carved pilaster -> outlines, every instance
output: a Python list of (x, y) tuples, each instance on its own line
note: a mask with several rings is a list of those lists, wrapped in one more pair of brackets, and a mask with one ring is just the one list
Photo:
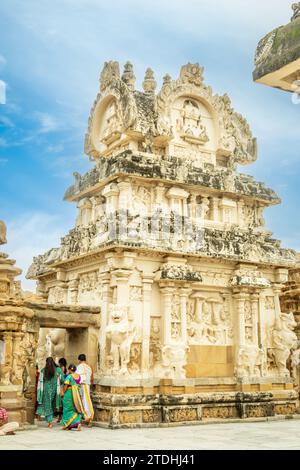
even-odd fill
[(162, 341), (163, 345), (169, 345), (171, 342), (171, 331), (172, 309), (172, 300), (175, 289), (172, 285), (167, 286), (163, 285), (163, 287), (161, 286), (162, 305), (163, 325), (163, 330)]
[(218, 198), (213, 197), (211, 200), (211, 207), (212, 219), (214, 222), (218, 222), (220, 219), (219, 213), (219, 209), (220, 199)]
[(151, 323), (151, 299), (153, 280), (154, 275), (150, 274), (144, 274), (142, 282), (143, 282), (143, 323), (142, 321), (143, 328), (142, 351), (141, 370), (144, 377), (149, 374), (150, 358), (150, 345)]
[(110, 274), (106, 273), (102, 275), (101, 282), (102, 300), (101, 317), (100, 336), (99, 340), (100, 350), (100, 359), (99, 364), (100, 372), (103, 374), (105, 370), (106, 358), (106, 329), (108, 322), (109, 309), (109, 305), (112, 301), (111, 297), (110, 278), (111, 280)]
[(132, 188), (131, 183), (126, 181), (123, 181), (118, 183), (119, 195), (119, 210), (122, 211), (131, 211), (132, 207)]
[(247, 297), (245, 293), (241, 292), (239, 292), (234, 294), (235, 303), (236, 305), (237, 335), (237, 343), (239, 347), (242, 347), (246, 345), (245, 326), (245, 302)]
[(253, 343), (255, 346), (259, 346), (259, 337), (258, 333), (259, 327), (259, 295), (255, 294), (252, 294), (251, 299), (251, 309), (252, 315), (253, 329), (253, 333), (252, 337), (253, 339)]
[(187, 304), (190, 293), (191, 294), (192, 290), (187, 288), (180, 289), (180, 290), (181, 310), (181, 338), (183, 343), (187, 345)]

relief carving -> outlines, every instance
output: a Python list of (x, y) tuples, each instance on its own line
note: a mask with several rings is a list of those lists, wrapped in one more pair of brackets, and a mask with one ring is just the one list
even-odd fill
[(130, 361), (130, 354), (131, 348), (136, 332), (135, 325), (128, 321), (128, 307), (117, 305), (111, 305), (109, 314), (110, 316), (110, 321), (106, 329), (107, 338), (111, 340), (111, 354), (113, 362), (113, 366), (112, 373), (118, 375), (128, 375), (128, 365)]

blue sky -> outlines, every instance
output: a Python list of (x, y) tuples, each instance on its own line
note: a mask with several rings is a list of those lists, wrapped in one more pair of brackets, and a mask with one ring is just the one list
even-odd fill
[[(176, 79), (181, 65), (189, 62), (198, 62), (205, 67), (205, 80), (218, 94), (229, 93), (236, 110), (245, 115), (258, 139), (259, 157), (256, 164), (241, 169), (276, 190), (282, 199), (282, 204), (266, 211), (267, 224), (276, 237), (282, 239), (284, 246), (300, 250), (299, 183), (300, 140), (299, 125), (300, 105), (292, 104), (291, 95), (252, 83), (253, 59), (257, 43), (263, 36), (274, 28), (289, 21), (292, 13), (290, 0), (156, 0), (150, 2), (141, 0), (32, 0), (0, 0), (0, 78), (6, 85), (6, 105), (0, 105), (0, 218), (7, 222), (9, 243), (6, 249), (17, 260), (20, 267), (26, 270), (33, 256), (59, 244), (59, 239), (73, 226), (75, 219), (75, 206), (62, 201), (64, 191), (73, 182), (72, 171), (85, 172), (91, 165), (83, 152), (83, 143), (90, 109), (99, 87), (98, 79), (104, 60), (117, 60), (124, 64), (128, 59), (133, 63), (139, 88), (147, 67), (153, 67), (159, 84), (166, 72)], [(33, 287), (31, 283), (24, 281), (25, 288)]]

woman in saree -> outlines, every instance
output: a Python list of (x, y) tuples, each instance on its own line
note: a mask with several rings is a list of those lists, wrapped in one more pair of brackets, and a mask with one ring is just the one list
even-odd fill
[[(67, 362), (65, 358), (60, 358), (58, 362), (59, 366), (61, 369), (64, 376), (64, 380), (65, 380), (68, 374)], [(62, 408), (62, 402), (61, 404), (61, 409), (59, 410), (57, 422), (58, 424), (61, 422), (62, 418), (63, 411)]]
[(61, 388), (64, 382), (64, 376), (61, 369), (57, 367), (52, 357), (47, 357), (45, 367), (41, 370), (38, 381), (37, 400), (38, 402), (37, 415), (41, 417), (45, 417), (49, 428), (53, 428), (53, 423), (52, 423), (54, 415), (61, 409)]
[(67, 368), (69, 373), (66, 378), (64, 383), (63, 394), (63, 414), (62, 418), (63, 430), (72, 429), (76, 429), (81, 432), (81, 418), (82, 416), (86, 419), (84, 408), (82, 403), (80, 391), (81, 387), (80, 388), (81, 380), (80, 375), (76, 374), (76, 366), (72, 364)]

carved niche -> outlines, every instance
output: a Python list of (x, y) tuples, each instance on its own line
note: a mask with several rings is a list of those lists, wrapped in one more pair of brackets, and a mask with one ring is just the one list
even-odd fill
[(100, 284), (98, 281), (98, 271), (92, 271), (90, 272), (81, 274), (79, 277), (78, 290), (78, 303), (83, 305), (90, 305), (97, 304), (100, 300), (99, 288)]
[(187, 319), (189, 340), (189, 344), (214, 345), (231, 345), (233, 335), (231, 317), (226, 300), (225, 300), (218, 296), (214, 297), (208, 297), (199, 292), (196, 292), (190, 296), (188, 304)]

